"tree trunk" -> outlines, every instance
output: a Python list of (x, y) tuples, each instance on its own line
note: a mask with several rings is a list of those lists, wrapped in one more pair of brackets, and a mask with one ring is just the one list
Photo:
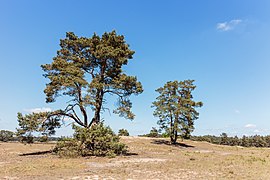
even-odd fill
[(174, 144), (174, 127), (172, 115), (172, 113), (171, 111), (170, 118), (170, 136), (171, 142), (169, 143)]
[(93, 126), (93, 125), (101, 123), (100, 122), (100, 114), (102, 106), (103, 98), (104, 95), (103, 90), (99, 90), (97, 93), (96, 102), (96, 107), (94, 116), (90, 124), (89, 123), (89, 127)]
[(178, 136), (177, 131), (175, 131), (174, 136), (174, 144), (176, 144)]
[[(100, 114), (102, 106), (104, 93), (104, 89), (102, 88), (97, 88), (97, 92), (95, 102), (96, 102), (95, 106), (96, 110), (95, 108), (95, 113), (93, 118), (90, 124), (89, 125), (90, 128), (92, 125), (99, 124), (100, 122)], [(100, 78), (99, 82), (102, 83), (104, 83), (104, 79), (106, 67), (107, 63), (106, 65), (107, 60), (105, 59), (103, 59), (102, 62), (100, 69)]]
[(88, 120), (86, 110), (84, 109), (85, 108), (80, 105), (80, 109), (83, 115), (84, 119), (84, 126), (87, 127), (88, 125)]
[(174, 144), (174, 141), (173, 134), (170, 134), (171, 145), (172, 144)]
[(76, 83), (74, 83), (77, 89), (78, 93), (78, 103), (79, 107), (84, 119), (84, 127), (87, 127), (88, 125), (88, 120), (87, 113), (84, 107), (83, 106), (83, 101), (81, 89), (82, 88), (81, 85), (80, 85)]
[(177, 139), (178, 135), (177, 137), (177, 131), (173, 130), (174, 131), (170, 134), (171, 144), (176, 144)]

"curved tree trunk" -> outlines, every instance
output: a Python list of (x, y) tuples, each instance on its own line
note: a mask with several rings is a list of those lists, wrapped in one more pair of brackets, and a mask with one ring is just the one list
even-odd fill
[(96, 107), (94, 117), (93, 116), (91, 123), (90, 121), (89, 127), (90, 127), (96, 124), (100, 123), (100, 114), (102, 106), (104, 93), (103, 94), (103, 90), (99, 90), (97, 93), (96, 101), (96, 105), (95, 105)]

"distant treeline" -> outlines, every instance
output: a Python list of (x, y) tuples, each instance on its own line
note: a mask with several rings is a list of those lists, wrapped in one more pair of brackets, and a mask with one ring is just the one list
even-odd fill
[(26, 142), (30, 143), (37, 142), (42, 142), (55, 141), (59, 141), (57, 140), (61, 139), (65, 137), (55, 137), (41, 136), (37, 137), (33, 136), (28, 137), (20, 136), (16, 136), (16, 133), (13, 132), (8, 130), (0, 130), (0, 142)]
[(230, 137), (225, 133), (223, 133), (219, 136), (208, 135), (200, 136), (191, 136), (191, 138), (190, 139), (194, 141), (204, 141), (215, 144), (224, 145), (234, 146), (253, 147), (270, 147), (270, 135), (264, 136), (257, 135), (251, 136), (243, 136), (240, 138), (236, 136), (232, 137)]
[[(219, 136), (210, 135), (198, 136), (190, 136), (190, 138), (188, 139), (195, 141), (204, 141), (215, 144), (224, 145), (234, 146), (253, 147), (270, 147), (270, 135), (264, 136), (257, 135), (251, 136), (243, 136), (239, 138), (238, 136), (230, 137), (225, 133), (223, 133)], [(157, 129), (153, 127), (149, 134), (138, 135), (144, 137), (162, 138), (166, 138), (170, 136), (166, 133), (164, 133), (160, 134)]]
[[(191, 135), (190, 140), (197, 141), (204, 141), (215, 144), (224, 145), (234, 146), (253, 147), (266, 147), (270, 148), (270, 135), (264, 136), (257, 135), (251, 136), (242, 136), (240, 139), (238, 136), (230, 137), (225, 133), (223, 133), (219, 136), (210, 135), (198, 136), (192, 136)], [(30, 137), (22, 137), (16, 136), (13, 132), (6, 130), (0, 130), (0, 142), (16, 141), (25, 142), (29, 141), (34, 142), (43, 142), (54, 141), (58, 141), (64, 138), (66, 137), (49, 137), (45, 136), (35, 137), (34, 136)], [(152, 128), (152, 129), (149, 134), (139, 135), (140, 136), (144, 137), (165, 138), (169, 137), (166, 133), (160, 134), (156, 128)]]

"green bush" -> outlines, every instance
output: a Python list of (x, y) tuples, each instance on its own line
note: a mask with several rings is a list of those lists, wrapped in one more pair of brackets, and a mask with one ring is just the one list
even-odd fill
[(14, 133), (10, 131), (6, 130), (1, 130), (0, 133), (0, 141), (6, 142), (9, 141), (13, 140), (13, 137)]
[(169, 138), (171, 136), (167, 133), (165, 132), (161, 134), (161, 137), (164, 138)]
[(37, 138), (37, 141), (42, 142), (48, 142), (49, 141), (49, 137), (47, 135), (43, 135), (43, 136)]
[(120, 129), (118, 132), (118, 136), (129, 136), (129, 132), (125, 129)]
[(152, 126), (152, 131), (151, 129), (148, 137), (159, 137), (160, 136), (157, 129), (153, 127)]
[(138, 135), (142, 137), (146, 137), (159, 138), (164, 136), (162, 135), (166, 136), (166, 134), (161, 134), (163, 135), (159, 134), (158, 130), (154, 127), (152, 127), (152, 128), (148, 134)]
[(117, 155), (125, 154), (127, 151), (127, 146), (124, 144), (119, 142), (119, 137), (113, 132), (111, 128), (105, 126), (101, 123), (90, 128), (83, 128), (76, 126), (73, 127), (75, 131), (73, 138), (66, 138), (59, 141), (56, 146), (54, 150), (56, 153), (62, 157), (66, 157), (87, 156), (105, 156), (114, 157)]
[(62, 138), (62, 139), (58, 141), (56, 146), (53, 151), (61, 157), (75, 157), (82, 156), (82, 155), (80, 147), (80, 142), (77, 141), (73, 138)]
[(26, 136), (21, 136), (19, 137), (20, 141), (20, 142), (24, 143), (28, 143), (29, 144), (34, 143), (34, 136), (32, 136), (31, 134)]

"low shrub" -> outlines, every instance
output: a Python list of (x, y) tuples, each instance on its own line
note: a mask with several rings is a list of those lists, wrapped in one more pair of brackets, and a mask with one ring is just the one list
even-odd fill
[(30, 135), (26, 135), (28, 136), (20, 136), (19, 138), (20, 142), (29, 144), (34, 143), (34, 136)]
[(105, 156), (114, 157), (117, 155), (125, 154), (127, 151), (127, 146), (124, 144), (119, 142), (119, 137), (114, 133), (110, 127), (105, 126), (101, 123), (90, 128), (82, 128), (74, 125), (73, 127), (75, 131), (73, 138), (65, 138), (59, 141), (53, 151), (62, 157), (67, 157), (88, 156)]
[(151, 127), (153, 128), (150, 130), (150, 133), (141, 135), (138, 135), (142, 137), (147, 137), (158, 138), (162, 137), (161, 133), (160, 135), (158, 131), (155, 127)]
[(42, 142), (48, 142), (49, 141), (49, 137), (45, 135), (42, 136), (37, 138), (37, 141)]
[(129, 132), (125, 129), (120, 129), (118, 132), (118, 136), (129, 136)]
[(13, 140), (13, 137), (14, 133), (10, 131), (6, 130), (0, 130), (0, 141), (1, 141), (5, 142)]

